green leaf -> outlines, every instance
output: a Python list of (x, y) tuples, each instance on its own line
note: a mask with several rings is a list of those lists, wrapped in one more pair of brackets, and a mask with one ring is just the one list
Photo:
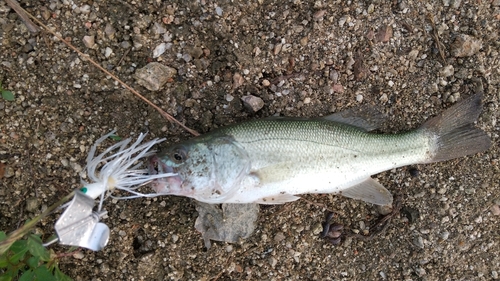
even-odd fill
[(10, 258), (11, 263), (17, 264), (19, 260), (23, 258), (25, 253), (28, 251), (27, 242), (26, 240), (17, 240), (19, 241), (15, 241), (9, 249), (9, 250), (13, 252), (13, 254)]
[(3, 255), (1, 256), (0, 257), (0, 268), (4, 268), (8, 266), (8, 260), (7, 255)]
[(19, 281), (29, 281), (33, 280), (35, 274), (34, 273), (31, 269), (26, 271), (25, 271), (19, 279)]
[(31, 254), (34, 256), (41, 257), (39, 258), (43, 261), (49, 261), (50, 259), (50, 253), (42, 244), (42, 242), (39, 236), (34, 235), (30, 235), (28, 238), (28, 248)]
[(68, 276), (60, 271), (60, 269), (56, 266), (55, 268), (54, 275), (57, 281), (72, 281), (72, 279)]
[(3, 90), (1, 91), (3, 99), (9, 101), (14, 101), (15, 99), (14, 95), (11, 91)]
[(0, 241), (2, 241), (7, 238), (7, 236), (5, 232), (4, 231), (0, 231)]
[(56, 278), (54, 276), (45, 265), (43, 265), (34, 270), (35, 277), (35, 280), (46, 281), (56, 280)]
[(116, 141), (120, 141), (122, 138), (119, 136), (115, 135), (111, 135), (110, 137), (109, 135), (109, 138)]
[(10, 281), (12, 280), (12, 276), (9, 274), (7, 273), (3, 275), (0, 275), (0, 281)]
[(36, 256), (34, 256), (30, 257), (27, 261), (26, 264), (33, 269), (37, 268), (39, 265), (40, 257)]

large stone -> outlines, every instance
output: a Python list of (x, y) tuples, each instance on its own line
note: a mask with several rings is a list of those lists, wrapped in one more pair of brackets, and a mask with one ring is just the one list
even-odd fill
[(157, 91), (161, 89), (167, 82), (177, 74), (177, 70), (173, 68), (169, 67), (157, 62), (153, 62), (148, 64), (144, 67), (136, 71), (134, 76), (137, 81), (137, 83), (151, 91)]
[(241, 99), (247, 109), (253, 113), (257, 112), (258, 111), (264, 106), (264, 101), (260, 98), (252, 95), (248, 95), (241, 98)]
[(455, 57), (468, 57), (473, 55), (477, 53), (482, 47), (482, 41), (471, 36), (463, 34), (459, 34), (451, 46), (451, 54)]

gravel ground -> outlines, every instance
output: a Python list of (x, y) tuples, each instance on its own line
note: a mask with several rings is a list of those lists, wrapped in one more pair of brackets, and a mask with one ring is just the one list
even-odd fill
[[(382, 131), (393, 132), (412, 129), (471, 93), (471, 77), (481, 77), (485, 87), (484, 110), (477, 124), (492, 137), (493, 147), (485, 153), (437, 164), (412, 166), (385, 172), (375, 177), (400, 198), (404, 212), (394, 217), (386, 231), (370, 240), (349, 238), (335, 246), (318, 237), (328, 209), (337, 212), (333, 220), (358, 233), (370, 233), (369, 227), (378, 216), (376, 208), (361, 202), (328, 195), (307, 195), (304, 200), (277, 206), (261, 207), (257, 230), (250, 238), (235, 244), (216, 242), (207, 251), (200, 234), (193, 228), (197, 215), (193, 202), (188, 198), (166, 197), (105, 202), (110, 216), (104, 221), (111, 227), (111, 243), (101, 252), (83, 250), (60, 260), (61, 269), (76, 280), (471, 280), (498, 280), (500, 272), (500, 213), (498, 129), (500, 86), (500, 0), (388, 1), (209, 1), (166, 1), (20, 0), (21, 5), (65, 38), (186, 125), (202, 133), (224, 125), (273, 115), (315, 117), (362, 104), (373, 105), (388, 115), (391, 121)], [(0, 6), (0, 80), (5, 88), (14, 91), (15, 102), (0, 100), (0, 175), (0, 229), (11, 231), (81, 184), (79, 175), (90, 147), (97, 138), (115, 128), (122, 137), (135, 137), (141, 132), (150, 132), (150, 137), (166, 137), (171, 144), (189, 138), (188, 133), (164, 120), (159, 114), (46, 32), (33, 35), (13, 11), (1, 1)], [(141, 80), (140, 70), (153, 61), (160, 64), (149, 73), (166, 79), (148, 84)], [(36, 229), (48, 239), (57, 216), (52, 216)], [(68, 247), (54, 246), (55, 252), (66, 253)]]

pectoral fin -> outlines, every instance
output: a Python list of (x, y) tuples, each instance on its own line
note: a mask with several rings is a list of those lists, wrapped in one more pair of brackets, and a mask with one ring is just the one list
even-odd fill
[(347, 197), (360, 200), (377, 205), (387, 205), (392, 204), (393, 200), (392, 194), (382, 185), (372, 178), (369, 178), (364, 181), (340, 192), (341, 195)]

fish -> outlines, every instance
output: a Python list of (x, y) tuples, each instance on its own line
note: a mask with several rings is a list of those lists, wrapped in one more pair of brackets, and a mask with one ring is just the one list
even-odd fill
[(381, 118), (358, 115), (354, 109), (319, 118), (305, 118), (273, 117), (248, 121), (220, 128), (208, 133), (170, 146), (149, 159), (149, 173), (171, 173), (176, 175), (154, 180), (151, 186), (157, 194), (189, 197), (208, 204), (237, 203), (281, 204), (299, 199), (301, 194), (336, 194), (378, 205), (391, 205), (394, 197), (386, 188), (371, 176), (381, 172), (408, 165), (445, 161), (486, 151), (492, 145), (489, 136), (474, 125), (482, 110), (482, 92), (476, 92), (426, 122), (415, 130), (390, 134), (373, 132), (379, 125)]

